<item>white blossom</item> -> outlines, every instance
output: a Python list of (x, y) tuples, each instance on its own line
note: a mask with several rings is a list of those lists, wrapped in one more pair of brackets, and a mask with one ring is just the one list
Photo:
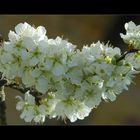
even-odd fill
[(59, 117), (57, 118), (62, 118), (64, 121), (67, 117), (71, 122), (75, 122), (77, 119), (81, 119), (81, 120), (88, 116), (91, 111), (91, 108), (87, 107), (84, 103), (78, 101), (71, 98), (69, 98), (64, 100), (63, 100), (57, 103), (55, 110), (53, 111), (51, 115), (53, 117), (51, 118)]
[[(19, 101), (17, 102), (16, 109), (21, 112), (20, 117), (27, 122), (44, 123), (46, 117), (53, 118), (61, 118), (64, 120), (69, 119), (72, 123), (79, 119), (81, 120), (88, 116), (92, 109), (99, 106), (102, 100), (109, 101), (115, 101), (117, 95), (123, 92), (123, 90), (128, 90), (128, 86), (132, 83), (132, 79), (135, 74), (139, 73), (140, 65), (140, 52), (130, 53), (126, 55), (123, 59), (118, 61), (122, 54), (119, 48), (111, 46), (109, 43), (105, 44), (99, 41), (88, 46), (89, 45), (84, 46), (81, 50), (76, 48), (76, 46), (64, 39), (58, 36), (54, 39), (50, 38), (46, 35), (46, 29), (42, 26), (34, 27), (25, 22), (26, 23), (20, 23), (15, 27), (15, 31), (10, 31), (8, 35), (10, 41), (5, 41), (0, 49), (0, 70), (3, 74), (2, 76), (7, 78), (11, 82), (17, 83), (36, 92), (34, 96), (28, 90), (25, 94), (24, 98), (18, 97)], [(125, 24), (126, 35), (120, 34), (124, 41), (124, 42), (130, 45), (133, 45), (135, 49), (140, 49), (140, 25), (136, 26), (132, 21)], [(41, 98), (37, 104), (36, 99), (39, 94)]]
[(131, 21), (125, 24), (126, 34), (125, 35), (121, 33), (120, 35), (121, 37), (124, 41), (126, 43), (130, 45), (133, 45), (135, 48), (140, 49), (140, 25), (136, 26), (137, 25), (133, 22)]

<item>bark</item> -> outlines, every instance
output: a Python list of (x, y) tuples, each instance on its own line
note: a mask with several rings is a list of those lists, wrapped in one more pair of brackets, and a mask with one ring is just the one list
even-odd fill
[(7, 124), (6, 113), (6, 104), (5, 99), (4, 86), (1, 86), (0, 89), (0, 124), (2, 125), (6, 125)]

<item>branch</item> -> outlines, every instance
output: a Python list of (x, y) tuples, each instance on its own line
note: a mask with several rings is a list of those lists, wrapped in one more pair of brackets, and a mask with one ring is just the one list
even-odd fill
[(129, 50), (122, 55), (117, 61), (117, 63), (125, 58), (126, 55), (130, 53), (134, 53), (140, 51), (137, 49), (131, 49)]
[(6, 113), (6, 106), (5, 97), (4, 86), (3, 86), (1, 87), (0, 88), (0, 124), (5, 125), (7, 124)]
[(15, 84), (8, 84), (4, 86), (9, 87), (13, 89), (17, 90), (22, 93), (24, 94), (29, 90), (31, 89), (27, 88), (26, 88), (22, 86), (18, 86), (20, 85), (13, 83)]
[(35, 97), (36, 104), (39, 105), (40, 105), (40, 102), (42, 94), (37, 91), (34, 89), (30, 88), (26, 88), (23, 86), (21, 86), (15, 83), (11, 84), (8, 84), (4, 86), (9, 87), (18, 91), (22, 93), (23, 94), (24, 94), (28, 91), (30, 91), (30, 94)]

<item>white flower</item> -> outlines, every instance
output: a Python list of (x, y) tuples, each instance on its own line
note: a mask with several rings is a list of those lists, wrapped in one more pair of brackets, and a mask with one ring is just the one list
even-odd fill
[(32, 27), (32, 26), (25, 22), (26, 23), (19, 23), (15, 28), (16, 33), (20, 36), (22, 37), (26, 36), (29, 37), (33, 37), (35, 33), (35, 28)]
[(103, 44), (102, 44), (98, 41), (96, 44), (94, 43), (91, 44), (90, 47), (91, 54), (96, 58), (99, 58), (101, 56), (104, 49), (103, 46), (104, 48)]
[(42, 26), (37, 27), (36, 29), (27, 23), (25, 22), (23, 23), (19, 23), (15, 28), (16, 34), (20, 36), (21, 37), (32, 37), (34, 40), (39, 41), (45, 39), (47, 38), (45, 38), (46, 32), (46, 31), (44, 27)]
[(125, 59), (127, 62), (128, 63), (131, 65), (132, 65), (132, 67), (139, 70), (140, 68), (140, 56), (139, 52), (135, 54), (132, 53), (127, 55), (126, 55)]
[(108, 47), (110, 48), (106, 48), (106, 55), (112, 58), (113, 56), (117, 55), (121, 55), (121, 53), (120, 49), (116, 47), (114, 48)]
[(31, 122), (32, 121), (34, 117), (36, 112), (35, 112), (34, 108), (35, 104), (35, 97), (33, 97), (30, 93), (29, 95), (29, 91), (28, 90), (25, 94), (25, 96), (23, 100), (20, 96), (15, 97), (19, 99), (19, 101), (16, 106), (17, 111), (18, 110), (21, 110), (22, 112), (20, 116), (20, 118), (25, 120), (27, 122)]
[(25, 104), (28, 103), (26, 104), (30, 104), (34, 105), (35, 103), (35, 97), (33, 97), (30, 93), (29, 95), (30, 91), (27, 91), (25, 94), (24, 98), (23, 100), (20, 96), (16, 96), (16, 98), (20, 100), (21, 102), (25, 102)]
[(136, 27), (135, 23), (131, 21), (130, 22), (125, 24), (125, 29), (129, 31), (131, 31), (135, 29)]
[(25, 23), (19, 23), (15, 28), (15, 30), (18, 35), (22, 35), (26, 30), (27, 32), (30, 27), (31, 29), (31, 27), (28, 23), (24, 22)]
[(139, 49), (140, 47), (140, 25), (136, 26), (135, 23), (134, 23), (131, 21), (125, 24), (126, 34), (125, 35), (121, 33), (120, 35), (121, 37), (124, 41), (126, 43), (130, 45), (134, 45), (132, 46), (135, 47), (137, 49)]
[(71, 98), (67, 98), (67, 99), (61, 101), (57, 103), (57, 104), (54, 111), (52, 112), (51, 117), (54, 118), (56, 117), (61, 118), (65, 120), (67, 117), (71, 122), (75, 122), (78, 119), (83, 119), (87, 116), (88, 116), (91, 111), (91, 108), (87, 107), (84, 103), (80, 102), (77, 100), (75, 100)]

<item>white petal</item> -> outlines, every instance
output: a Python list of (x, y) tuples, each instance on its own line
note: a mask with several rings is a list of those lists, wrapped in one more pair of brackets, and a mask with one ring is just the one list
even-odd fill
[(53, 73), (55, 76), (59, 76), (63, 74), (64, 74), (65, 70), (63, 66), (61, 64), (57, 63), (56, 63), (53, 69)]
[(26, 101), (30, 104), (35, 104), (35, 97), (28, 93), (30, 92), (28, 90), (25, 94), (25, 101)]
[(88, 116), (91, 111), (91, 108), (88, 107), (84, 105), (83, 108), (78, 111), (77, 115), (78, 119), (84, 120), (83, 119)]
[(22, 110), (24, 106), (24, 102), (19, 101), (16, 106), (17, 111), (18, 110)]
[(40, 52), (45, 53), (46, 53), (46, 50), (48, 46), (49, 46), (47, 41), (46, 40), (42, 40), (40, 41), (39, 42), (39, 47), (38, 47), (40, 51)]
[(23, 47), (30, 51), (34, 49), (35, 49), (36, 45), (34, 41), (31, 37), (24, 37), (22, 41), (23, 41), (22, 44)]
[(27, 111), (28, 110), (24, 109), (20, 116), (21, 119), (24, 119), (27, 113)]
[(46, 70), (51, 70), (51, 69), (53, 65), (53, 61), (51, 60), (46, 60), (44, 64)]
[(31, 26), (29, 24), (25, 22), (26, 23), (19, 23), (15, 28), (16, 33), (19, 35), (20, 35), (26, 30), (28, 26)]
[(130, 29), (131, 30), (135, 28), (136, 26), (134, 22), (130, 21), (130, 22), (125, 24), (125, 29), (128, 30)]
[(39, 77), (36, 85), (36, 89), (40, 92), (42, 93), (46, 93), (46, 92), (48, 89), (48, 82), (47, 78), (43, 77)]
[(32, 107), (28, 107), (28, 109), (26, 113), (26, 115), (24, 119), (26, 122), (31, 122), (34, 117), (34, 111)]
[(13, 48), (13, 44), (9, 42), (4, 42), (4, 50), (8, 52), (12, 52)]
[(39, 77), (41, 75), (41, 71), (37, 68), (36, 68), (32, 71), (31, 75), (36, 78), (37, 77)]
[(9, 63), (13, 60), (13, 56), (12, 55), (8, 53), (4, 53), (1, 57), (1, 62), (4, 64)]
[(39, 59), (40, 58), (34, 57), (32, 58), (31, 58), (29, 62), (30, 66), (35, 66), (37, 63), (38, 65)]
[(46, 111), (46, 106), (42, 104), (42, 105), (39, 106), (38, 109), (41, 114), (45, 114), (46, 113), (45, 109)]
[(75, 122), (77, 120), (77, 116), (78, 115), (74, 114), (69, 116), (68, 117), (70, 121), (71, 122)]
[(34, 121), (38, 123), (39, 122), (45, 122), (45, 115), (42, 115), (41, 114), (37, 115), (34, 119)]
[(14, 98), (21, 100), (23, 100), (21, 96), (17, 96)]
[(18, 35), (14, 32), (10, 30), (9, 34), (8, 35), (10, 41), (12, 42), (16, 42), (20, 39), (19, 35)]
[(34, 120), (36, 123), (40, 122), (42, 116), (40, 115), (36, 115), (38, 116), (35, 116)]
[(24, 84), (29, 87), (35, 84), (35, 78), (31, 76), (33, 75), (30, 74), (30, 71), (24, 71), (22, 78), (22, 80), (23, 84)]
[(22, 49), (21, 52), (21, 56), (22, 60), (26, 60), (30, 58), (32, 56), (24, 49)]
[(46, 32), (46, 31), (45, 27), (41, 26), (38, 26), (36, 30), (38, 34), (38, 36), (45, 36)]

